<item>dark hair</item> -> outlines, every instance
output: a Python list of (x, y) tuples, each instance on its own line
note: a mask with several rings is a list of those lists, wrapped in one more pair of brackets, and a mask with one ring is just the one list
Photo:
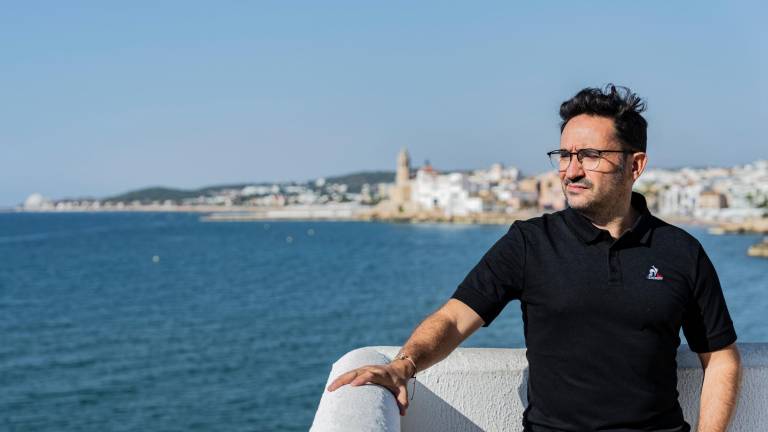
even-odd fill
[(626, 149), (631, 150), (645, 152), (647, 144), (647, 121), (639, 114), (646, 110), (646, 103), (628, 88), (611, 84), (607, 84), (604, 89), (594, 88), (586, 88), (580, 91), (570, 99), (562, 103), (560, 109), (560, 116), (562, 120), (560, 127), (561, 133), (569, 120), (577, 115), (584, 114), (610, 118), (614, 120), (615, 137)]

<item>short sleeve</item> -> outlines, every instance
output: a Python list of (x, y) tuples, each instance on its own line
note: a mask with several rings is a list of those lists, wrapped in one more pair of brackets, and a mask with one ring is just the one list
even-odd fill
[(459, 285), (451, 297), (460, 300), (474, 310), (484, 321), (483, 327), (487, 327), (500, 313), (509, 301), (520, 298), (523, 286), (526, 247), (524, 237), (516, 222), (484, 255), (478, 263), (470, 271)]
[(725, 300), (718, 277), (712, 263), (701, 245), (699, 246), (693, 285), (692, 295), (683, 317), (682, 328), (690, 349), (695, 352), (700, 353), (715, 351), (723, 348), (736, 341), (737, 337)]

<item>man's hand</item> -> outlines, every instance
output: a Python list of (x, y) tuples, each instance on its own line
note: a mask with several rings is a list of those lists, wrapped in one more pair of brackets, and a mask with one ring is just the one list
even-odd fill
[(407, 383), (413, 372), (413, 366), (407, 361), (399, 360), (386, 365), (374, 365), (364, 366), (345, 373), (336, 378), (326, 389), (331, 392), (344, 385), (358, 386), (370, 383), (380, 385), (388, 389), (395, 397), (401, 416), (404, 416), (408, 407)]
[(425, 319), (414, 331), (408, 341), (403, 346), (401, 351), (407, 353), (414, 362), (403, 359), (393, 361), (386, 365), (376, 365), (364, 366), (345, 373), (336, 378), (328, 387), (327, 391), (333, 391), (346, 384), (357, 386), (369, 383), (381, 385), (389, 390), (394, 395), (400, 410), (400, 415), (404, 416), (408, 405), (407, 384), (410, 377), (414, 376), (417, 364), (420, 372), (425, 370), (446, 357), (465, 339), (483, 325), (483, 320), (475, 311), (461, 301), (451, 298), (438, 310)]

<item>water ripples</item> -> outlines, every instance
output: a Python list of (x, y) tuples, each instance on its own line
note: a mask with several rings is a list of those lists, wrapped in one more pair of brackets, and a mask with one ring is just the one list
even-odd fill
[[(115, 214), (44, 215), (0, 214), (0, 374), (0, 429), (46, 431), (156, 430), (299, 431), (308, 429), (332, 363), (347, 351), (364, 345), (399, 345), (426, 315), (443, 303), (484, 252), (508, 229), (504, 226), (407, 225), (348, 222), (271, 222), (232, 224), (201, 223), (195, 214)], [(768, 307), (768, 261), (744, 257), (743, 252), (753, 239), (735, 236), (712, 237), (701, 230), (695, 231), (718, 269), (741, 342), (767, 339), (768, 329), (761, 316)], [(475, 334), (464, 346), (523, 346), (519, 304), (508, 307), (493, 325)]]

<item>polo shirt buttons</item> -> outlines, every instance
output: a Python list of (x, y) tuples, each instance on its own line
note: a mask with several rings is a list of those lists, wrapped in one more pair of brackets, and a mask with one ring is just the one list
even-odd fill
[(619, 250), (611, 247), (608, 250), (609, 277), (608, 284), (610, 286), (621, 286), (622, 282), (621, 267), (619, 257)]

